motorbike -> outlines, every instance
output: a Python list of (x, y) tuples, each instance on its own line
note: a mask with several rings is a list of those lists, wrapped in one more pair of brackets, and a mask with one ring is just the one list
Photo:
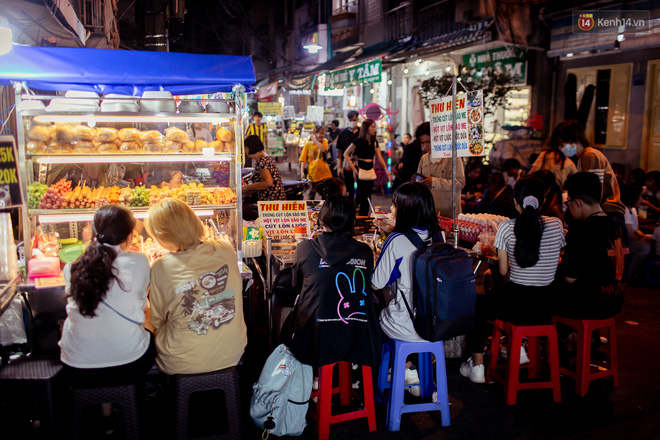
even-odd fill
[[(305, 192), (308, 191), (311, 185), (311, 181), (307, 179), (302, 179), (300, 180), (283, 180), (282, 182), (286, 196), (286, 200), (303, 200)], [(243, 196), (243, 220), (252, 221), (258, 219), (258, 212), (257, 203), (258, 199), (256, 193)], [(249, 182), (253, 174), (253, 168), (244, 168), (242, 171), (242, 178), (245, 184)]]

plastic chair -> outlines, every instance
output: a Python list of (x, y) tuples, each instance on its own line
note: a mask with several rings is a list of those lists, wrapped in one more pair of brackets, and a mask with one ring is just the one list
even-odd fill
[[(450, 418), (444, 348), (444, 341), (430, 342), (408, 342), (389, 338), (384, 345), (378, 383), (380, 392), (390, 387), (387, 409), (387, 419), (386, 423), (390, 431), (399, 431), (402, 413), (429, 411), (441, 411), (441, 420), (442, 426), (450, 426)], [(419, 354), (419, 372), (421, 393), (422, 397), (431, 397), (434, 390), (433, 374), (432, 355), (435, 355), (436, 365), (437, 401), (429, 403), (404, 404), (404, 388), (417, 385), (404, 385), (405, 367), (407, 357), (414, 352)], [(391, 383), (387, 380), (390, 367), (392, 368)]]
[(241, 412), (238, 381), (238, 377), (235, 367), (225, 369), (207, 373), (185, 375), (183, 374), (173, 375), (174, 385), (175, 413), (175, 434), (177, 439), (189, 439), (190, 398), (193, 393), (214, 390), (220, 390), (224, 391), (227, 412), (228, 432), (205, 437), (194, 437), (198, 439), (235, 439), (240, 440), (242, 436)]
[(0, 368), (0, 386), (2, 399), (13, 396), (17, 393), (24, 394), (28, 388), (36, 397), (39, 404), (40, 417), (44, 431), (50, 438), (58, 438), (55, 434), (55, 424), (53, 399), (56, 379), (63, 368), (59, 358), (51, 357), (40, 358), (30, 357), (25, 357), (16, 360)]
[[(576, 380), (576, 394), (580, 396), (584, 396), (588, 393), (590, 382), (594, 380), (608, 377), (612, 377), (614, 389), (619, 387), (617, 347), (615, 323), (614, 318), (602, 320), (592, 320), (574, 319), (555, 316), (553, 321), (567, 325), (575, 329), (577, 333), (577, 350), (576, 369), (572, 370), (561, 367), (560, 372), (566, 376), (570, 377)], [(607, 328), (609, 341), (609, 369), (603, 371), (591, 372), (591, 338), (594, 331), (601, 328)]]
[[(496, 320), (491, 345), (491, 355), (486, 376), (487, 382), (496, 379), (505, 386), (506, 405), (516, 405), (518, 390), (540, 389), (552, 388), (554, 402), (561, 402), (560, 376), (556, 327), (552, 324), (530, 325), (522, 325)], [(527, 368), (529, 379), (538, 379), (540, 372), (540, 337), (546, 337), (548, 341), (546, 349), (547, 360), (550, 368), (550, 381), (520, 382), (520, 368)], [(509, 334), (508, 357), (504, 375), (499, 374), (497, 368), (500, 339), (503, 333)], [(528, 356), (531, 363), (520, 366), (520, 348), (524, 337), (528, 337)]]
[(104, 403), (113, 403), (121, 405), (122, 409), (125, 438), (139, 440), (140, 438), (140, 429), (138, 411), (137, 390), (135, 384), (129, 384), (115, 386), (92, 388), (78, 388), (70, 387), (69, 392), (71, 397), (72, 409), (72, 439), (83, 439), (82, 432), (84, 420), (84, 407), (91, 405), (100, 405)]
[[(312, 391), (312, 397), (318, 397), (318, 404), (316, 416), (317, 422), (318, 440), (329, 440), (330, 425), (341, 422), (366, 417), (368, 421), (369, 432), (376, 431), (376, 420), (372, 372), (370, 366), (361, 366), (362, 370), (364, 397), (363, 395), (363, 409), (336, 415), (332, 415), (332, 394), (340, 394), (340, 405), (345, 406), (350, 404), (351, 398), (355, 394), (352, 389), (351, 364), (347, 362), (339, 362), (322, 366), (319, 370), (319, 386), (318, 391)], [(339, 369), (339, 383), (337, 387), (333, 387), (333, 370), (336, 364)]]

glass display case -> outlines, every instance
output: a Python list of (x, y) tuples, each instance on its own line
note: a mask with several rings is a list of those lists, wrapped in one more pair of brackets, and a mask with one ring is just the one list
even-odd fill
[[(180, 102), (178, 112), (173, 100), (141, 100), (139, 107), (134, 103), (139, 98), (124, 98), (126, 102), (103, 108), (93, 97), (73, 98), (27, 95), (17, 93), (19, 170), (23, 196), (28, 208), (23, 210), (24, 238), (27, 261), (31, 257), (37, 235), (45, 229), (56, 229), (60, 239), (76, 241), (98, 208), (108, 203), (120, 203), (129, 207), (137, 219), (147, 219), (149, 207), (165, 197), (176, 197), (186, 202), (208, 227), (210, 236), (224, 238), (234, 243), (240, 261), (242, 257), (242, 220), (241, 168), (243, 161), (243, 114), (240, 103), (245, 96), (241, 93), (232, 100), (217, 100), (212, 107), (223, 112), (201, 112), (203, 108), (199, 103)], [(197, 113), (183, 113), (184, 109), (199, 109)], [(144, 248), (145, 235), (140, 240)]]

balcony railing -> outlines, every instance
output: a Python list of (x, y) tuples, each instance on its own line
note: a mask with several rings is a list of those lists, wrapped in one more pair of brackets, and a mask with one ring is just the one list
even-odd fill
[(414, 10), (412, 1), (408, 1), (389, 11), (386, 18), (386, 40), (391, 40), (400, 38), (406, 36), (411, 35), (413, 30), (413, 16)]
[(425, 41), (429, 39), (457, 31), (468, 28), (471, 25), (467, 23), (459, 23), (455, 22), (455, 11), (453, 2), (440, 2), (418, 10), (417, 17), (416, 34), (420, 41)]

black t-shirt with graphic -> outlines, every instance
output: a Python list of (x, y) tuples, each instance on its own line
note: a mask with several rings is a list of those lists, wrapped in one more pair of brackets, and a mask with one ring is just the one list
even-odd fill
[[(566, 237), (566, 245), (558, 273), (567, 277), (577, 279), (570, 287), (571, 295), (566, 297), (566, 301), (575, 304), (578, 309), (589, 303), (593, 312), (613, 316), (620, 311), (624, 301), (626, 262), (629, 240), (625, 225), (620, 220), (603, 214), (593, 215), (585, 220), (574, 222)], [(570, 310), (572, 304), (562, 304), (562, 310)]]

